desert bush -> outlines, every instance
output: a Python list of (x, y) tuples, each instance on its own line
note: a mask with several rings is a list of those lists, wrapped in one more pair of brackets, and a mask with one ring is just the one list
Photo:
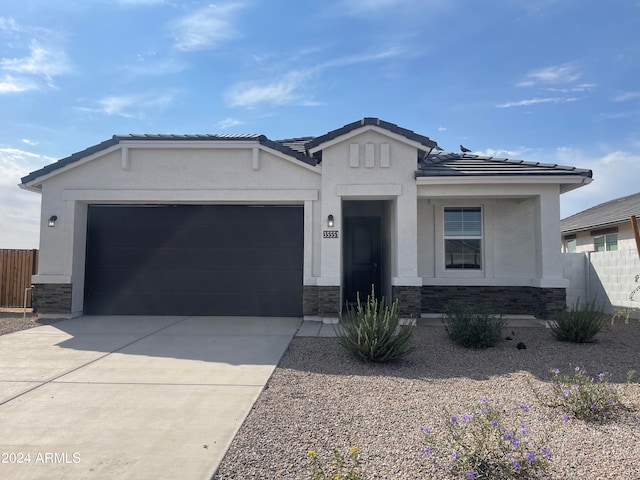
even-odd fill
[(526, 421), (530, 407), (519, 403), (510, 409), (502, 408), (497, 404), (491, 404), (483, 398), (479, 405), (466, 414), (453, 416), (447, 411), (443, 412), (446, 417), (443, 426), (439, 428), (428, 426), (420, 427), (424, 437), (425, 447), (424, 452), (446, 478), (483, 479), (517, 479), (544, 478), (543, 473), (550, 467), (552, 454), (547, 444), (550, 432), (534, 432), (534, 427)]
[[(546, 396), (547, 403), (551, 406), (560, 408), (567, 414), (577, 419), (587, 421), (601, 421), (614, 419), (623, 405), (620, 399), (619, 391), (609, 383), (607, 374), (602, 372), (594, 377), (588, 375), (586, 371), (579, 367), (575, 367), (571, 376), (567, 375), (560, 375), (559, 369), (552, 369), (552, 376), (551, 390)], [(632, 370), (628, 375), (628, 381), (633, 375)]]
[(315, 450), (309, 450), (308, 454), (311, 464), (312, 470), (310, 480), (361, 480), (359, 472), (360, 466), (357, 447), (351, 447), (349, 451), (348, 464), (344, 456), (340, 454), (337, 450), (333, 450), (333, 458), (329, 467), (323, 466), (316, 453)]
[(412, 325), (400, 325), (397, 299), (389, 308), (385, 301), (384, 297), (380, 301), (376, 297), (373, 288), (364, 305), (360, 302), (359, 292), (357, 296), (357, 305), (355, 309), (348, 305), (345, 311), (340, 314), (340, 320), (335, 329), (341, 345), (355, 357), (363, 361), (376, 362), (387, 362), (401, 358), (411, 351), (410, 341), (413, 331)]
[(555, 317), (549, 324), (552, 333), (556, 340), (577, 343), (586, 343), (594, 341), (594, 337), (598, 334), (604, 325), (605, 321), (605, 316), (601, 306), (597, 305), (595, 299), (581, 304), (579, 298), (573, 307), (562, 312)]
[(448, 305), (445, 309), (442, 319), (449, 338), (457, 344), (466, 347), (483, 349), (493, 346), (499, 341), (502, 335), (502, 331), (506, 324), (502, 316), (492, 314), (487, 306), (470, 306), (464, 303), (455, 302)]

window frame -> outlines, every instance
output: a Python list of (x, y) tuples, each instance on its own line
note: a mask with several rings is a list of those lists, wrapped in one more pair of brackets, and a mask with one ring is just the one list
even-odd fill
[[(618, 251), (618, 233), (609, 233), (607, 234), (598, 235), (593, 237), (593, 242), (594, 252), (599, 252)], [(602, 245), (603, 249), (598, 250), (597, 244), (599, 239), (602, 239)], [(610, 248), (615, 244), (615, 249)], [(615, 237), (615, 239), (611, 239), (610, 237)]]
[[(486, 261), (485, 249), (486, 241), (485, 212), (484, 205), (475, 204), (463, 205), (442, 205), (442, 249), (443, 269), (446, 274), (460, 274), (467, 275), (471, 273), (483, 273), (485, 270)], [(479, 240), (479, 246), (478, 250), (480, 258), (479, 261), (479, 268), (447, 267), (447, 259), (446, 244), (447, 240)], [(464, 233), (460, 235), (447, 235), (446, 230), (446, 216), (447, 210), (458, 210), (463, 213), (465, 209), (478, 209), (480, 214), (480, 235), (465, 235)]]

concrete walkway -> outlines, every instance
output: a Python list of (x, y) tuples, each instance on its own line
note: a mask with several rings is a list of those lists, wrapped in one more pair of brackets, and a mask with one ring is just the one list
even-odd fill
[(83, 317), (0, 336), (0, 479), (166, 479), (205, 480), (212, 476), (236, 433), (302, 322), (295, 318), (200, 317)]

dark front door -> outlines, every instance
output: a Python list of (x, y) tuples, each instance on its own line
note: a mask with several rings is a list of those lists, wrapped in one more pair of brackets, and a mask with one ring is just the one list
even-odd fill
[(345, 239), (344, 250), (344, 287), (345, 301), (349, 303), (355, 303), (359, 291), (361, 301), (365, 301), (373, 285), (377, 297), (381, 297), (381, 229), (379, 217), (344, 217), (344, 235)]

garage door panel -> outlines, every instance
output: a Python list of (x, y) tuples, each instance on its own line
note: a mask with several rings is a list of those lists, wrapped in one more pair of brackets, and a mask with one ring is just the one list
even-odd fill
[(85, 313), (92, 314), (285, 315), (300, 316), (302, 312), (303, 213), (302, 207), (194, 206), (90, 206), (87, 240), (87, 261), (85, 291)]

